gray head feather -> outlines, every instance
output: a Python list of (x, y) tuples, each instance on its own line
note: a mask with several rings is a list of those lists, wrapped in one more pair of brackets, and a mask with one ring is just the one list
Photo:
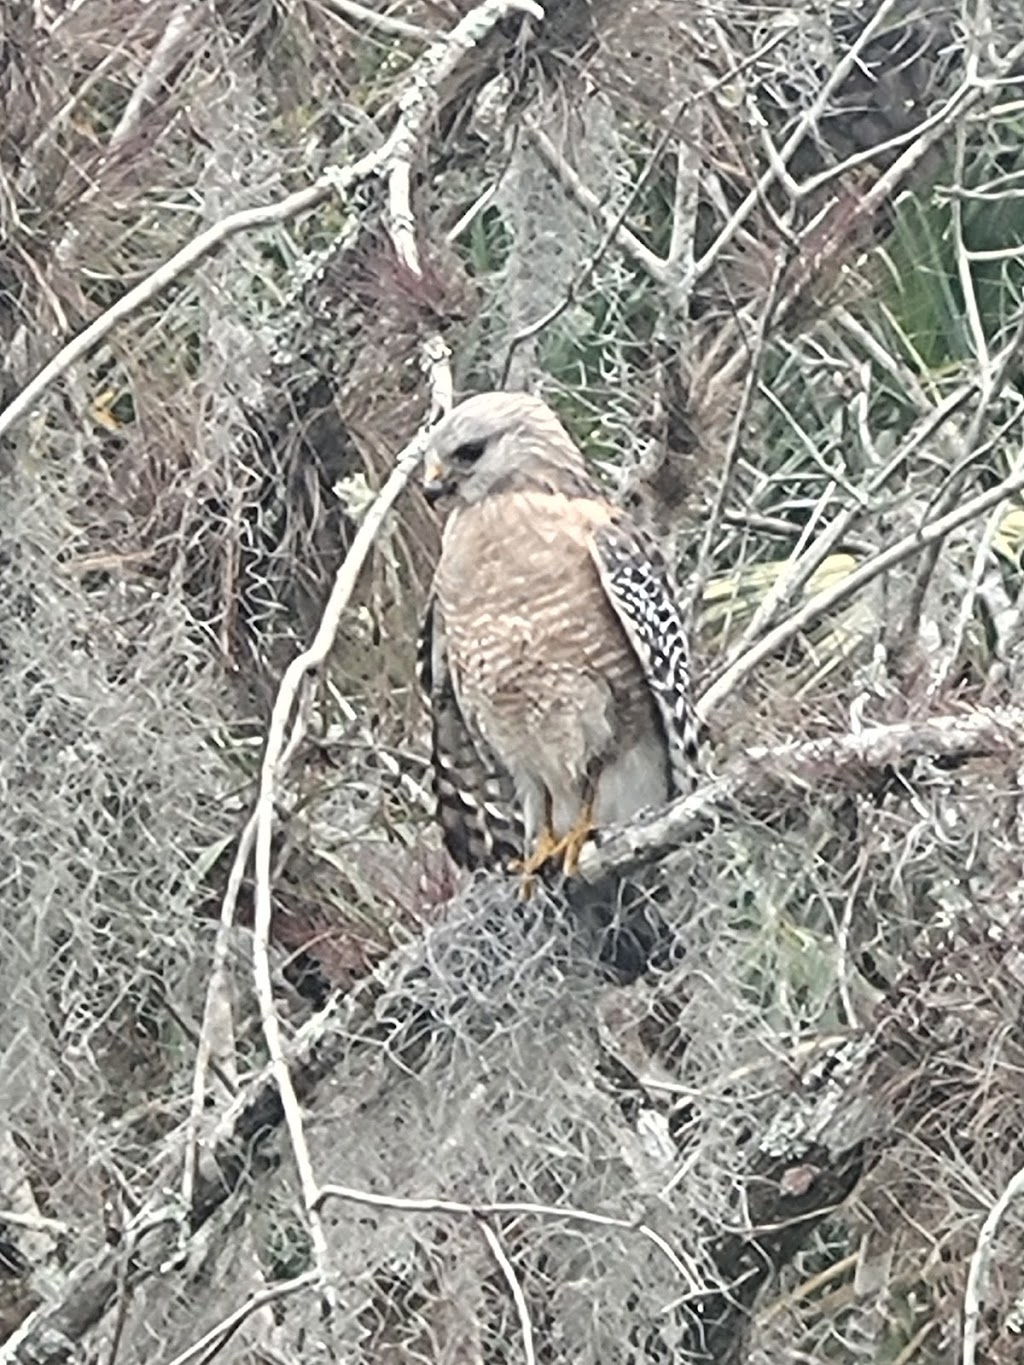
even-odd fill
[(466, 503), (476, 502), (491, 493), (529, 487), (539, 487), (570, 494), (591, 492), (594, 486), (581, 453), (551, 408), (540, 399), (524, 393), (485, 392), (471, 397), (454, 408), (433, 430), (424, 463), (424, 485), (429, 497), (453, 494)]

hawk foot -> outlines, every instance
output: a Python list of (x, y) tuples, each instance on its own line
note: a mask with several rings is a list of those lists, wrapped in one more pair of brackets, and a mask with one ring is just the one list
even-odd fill
[(593, 820), (592, 803), (588, 803), (582, 810), (576, 823), (551, 851), (549, 856), (552, 860), (557, 857), (562, 858), (564, 876), (573, 876), (577, 870), (582, 849), (596, 828)]
[(588, 802), (583, 808), (574, 826), (560, 839), (556, 840), (549, 826), (543, 828), (537, 840), (534, 850), (528, 859), (517, 864), (513, 869), (523, 874), (520, 897), (524, 901), (530, 899), (538, 873), (547, 865), (561, 859), (564, 876), (573, 876), (577, 870), (582, 849), (596, 828), (593, 819), (593, 802)]
[(520, 898), (525, 901), (530, 899), (536, 879), (536, 875), (560, 849), (560, 842), (555, 840), (553, 832), (549, 825), (545, 825), (540, 832), (533, 851), (529, 857), (513, 865), (512, 870), (522, 873), (522, 882), (520, 890)]

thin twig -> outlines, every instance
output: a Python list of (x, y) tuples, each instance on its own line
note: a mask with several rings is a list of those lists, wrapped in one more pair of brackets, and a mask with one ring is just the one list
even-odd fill
[(104, 155), (108, 157), (137, 132), (149, 104), (156, 102), (162, 87), (188, 45), (191, 36), (203, 11), (208, 8), (208, 0), (179, 0), (166, 25), (154, 49), (141, 78), (136, 85), (109, 139)]
[(979, 590), (992, 553), (993, 542), (1005, 514), (1003, 506), (997, 506), (991, 514), (976, 547), (969, 581), (961, 599), (957, 615), (957, 621), (949, 644), (934, 671), (928, 686), (927, 695), (929, 702), (934, 701), (945, 685), (959, 657), (968, 628), (973, 617)]
[(827, 1266), (784, 1295), (762, 1309), (757, 1316), (758, 1326), (763, 1328), (783, 1313), (791, 1311), (794, 1305), (804, 1300), (837, 1278), (844, 1276), (855, 1268), (859, 1259), (859, 1253), (855, 1251)]
[[(17, 188), (20, 194), (28, 195), (35, 181), (43, 150), (93, 89), (104, 80), (130, 45), (147, 18), (145, 10), (134, 15), (120, 38), (88, 72), (77, 87), (38, 131), (32, 140), (21, 153), (21, 170), (17, 178)], [(70, 6), (51, 29), (50, 36), (57, 32), (61, 24), (70, 14)], [(50, 61), (60, 61), (58, 57), (51, 57)], [(66, 229), (61, 241), (67, 237)]]
[(984, 1220), (969, 1266), (964, 1303), (964, 1315), (962, 1365), (976, 1365), (982, 1297), (982, 1284), (992, 1252), (992, 1247), (999, 1224), (1012, 1203), (1024, 1194), (1024, 1166), (1014, 1174)]
[(880, 156), (901, 147), (908, 147), (902, 158), (901, 177), (918, 162), (928, 149), (954, 126), (956, 115), (963, 109), (965, 100), (975, 86), (966, 79), (940, 108), (906, 131), (851, 154), (842, 161), (791, 187), (792, 197), (803, 200), (817, 193), (833, 182), (865, 165), (877, 164)]
[(990, 77), (971, 86), (961, 86), (929, 124), (928, 128), (919, 127), (916, 139), (865, 194), (859, 209), (869, 220), (890, 197), (925, 154), (946, 133), (958, 114), (965, 114), (972, 108), (997, 92), (1001, 82), (1024, 56), (1024, 40), (1014, 45), (999, 64), (997, 71)]
[(346, 195), (361, 182), (388, 171), (395, 160), (408, 159), (426, 131), (435, 109), (439, 88), (459, 63), (508, 12), (517, 11), (542, 20), (543, 11), (535, 0), (483, 0), (459, 20), (450, 33), (430, 48), (413, 65), (401, 102), (401, 113), (389, 137), (381, 146), (353, 162), (328, 168), (311, 184), (271, 204), (253, 207), (230, 214), (190, 240), (165, 262), (103, 312), (56, 353), (0, 413), (0, 437), (33, 408), (41, 396), (77, 362), (91, 353), (118, 325), (182, 277), (189, 270), (233, 238), (246, 231), (284, 223), (328, 201), (334, 195)]
[[(851, 338), (861, 350), (892, 378), (900, 392), (907, 395), (921, 414), (930, 414), (935, 407), (925, 393), (918, 376), (910, 367), (887, 350), (873, 333), (845, 307), (837, 307), (833, 314), (833, 320), (843, 334)], [(843, 348), (848, 349), (848, 342)]]
[[(760, 60), (785, 38), (787, 30), (780, 30), (770, 40), (700, 91), (682, 100), (661, 137), (653, 149), (639, 175), (633, 182), (619, 213), (607, 220), (606, 230), (594, 251), (570, 284), (561, 300), (540, 317), (516, 333), (509, 341), (498, 387), (505, 387), (515, 354), (519, 347), (535, 337), (563, 315), (574, 302), (612, 245), (616, 242), (634, 204), (653, 173), (676, 131), (680, 120), (699, 100), (708, 97)], [(676, 280), (677, 271), (664, 278), (662, 268), (668, 262), (660, 262), (655, 280), (660, 283), (667, 277), (674, 299), (685, 299), (693, 280)]]
[(854, 69), (864, 48), (880, 29), (896, 6), (897, 0), (883, 0), (846, 53), (836, 65), (808, 108), (804, 111), (792, 133), (778, 153), (705, 252), (694, 264), (691, 285), (703, 278), (763, 197), (777, 176), (779, 169), (784, 169), (805, 138), (816, 128), (832, 94)]
[[(991, 386), (992, 361), (982, 320), (970, 262), (968, 258), (963, 226), (963, 200), (956, 195), (951, 204), (953, 233), (959, 279), (969, 328), (983, 388)], [(962, 186), (966, 177), (966, 161), (967, 139), (965, 124), (959, 123), (956, 130), (954, 166), (954, 185)], [(976, 42), (969, 43), (968, 70), (976, 80), (977, 62)]]
[[(774, 516), (726, 509), (721, 517), (724, 525), (744, 531), (755, 531), (763, 535), (795, 540), (799, 543), (792, 553), (794, 558), (801, 553), (801, 547), (807, 538), (805, 534), (806, 524), (780, 516)], [(837, 548), (862, 555), (874, 553), (878, 546), (856, 535), (840, 535)], [(820, 499), (811, 512), (811, 517), (816, 520), (823, 504)]]
[[(1024, 316), (1022, 316), (1013, 338), (1001, 350), (996, 360), (980, 368), (977, 380), (979, 395), (961, 444), (966, 453), (954, 466), (938, 489), (930, 498), (927, 514), (955, 509), (960, 499), (971, 467), (983, 456), (987, 447), (980, 445), (981, 433), (992, 405), (1001, 392), (1024, 341)], [(926, 598), (942, 549), (942, 537), (935, 539), (925, 552), (917, 569), (904, 611), (904, 619), (895, 640), (895, 653), (905, 648), (913, 633), (917, 631)], [(1019, 420), (1019, 414), (1014, 413), (1004, 427), (1015, 426)]]
[(644, 244), (626, 225), (621, 213), (616, 213), (608, 202), (590, 189), (548, 135), (538, 126), (531, 124), (527, 128), (527, 138), (563, 187), (580, 206), (601, 222), (625, 255), (629, 256), (655, 283), (664, 284), (667, 277), (667, 264)]
[(701, 599), (710, 574), (716, 538), (719, 533), (722, 515), (732, 484), (742, 444), (742, 439), (765, 352), (767, 333), (775, 311), (780, 285), (788, 260), (781, 255), (776, 262), (771, 281), (757, 324), (756, 331), (747, 353), (747, 368), (739, 401), (722, 459), (722, 466), (714, 499), (708, 514), (689, 589), (689, 603), (691, 614)]
[(500, 184), (500, 177), (485, 188), (476, 198), (470, 206), (462, 213), (456, 222), (445, 234), (445, 241), (450, 244), (457, 242), (496, 197)]
[(325, 173), (311, 185), (295, 192), (272, 204), (240, 210), (227, 216), (190, 240), (159, 267), (99, 315), (56, 353), (0, 413), (0, 437), (12, 428), (18, 420), (30, 412), (42, 395), (75, 364), (90, 354), (118, 325), (160, 294), (193, 267), (237, 235), (250, 230), (285, 222), (327, 201), (332, 194), (351, 187), (376, 172), (386, 159), (382, 147), (344, 169)]
[[(251, 814), (240, 836), (223, 895), (207, 990), (203, 1020), (194, 1068), (190, 1110), (186, 1126), (185, 1155), (182, 1178), (182, 1202), (187, 1214), (193, 1206), (199, 1131), (206, 1102), (206, 1075), (213, 1054), (218, 1019), (231, 1021), (231, 1001), (227, 962), (238, 897), (255, 841), (256, 815)], [(295, 728), (281, 760), (281, 769), (286, 769), (301, 742), (301, 733)]]
[[(818, 535), (814, 534), (818, 521), (834, 495), (836, 484), (831, 480), (813, 507), (797, 543), (778, 576), (758, 605), (752, 617), (733, 648), (733, 656), (738, 657), (771, 626), (779, 612), (785, 608), (802, 589), (843, 538), (848, 525), (855, 517), (844, 518), (841, 513)], [(872, 546), (868, 553), (875, 552)]]
[(504, 1201), (484, 1203), (470, 1203), (434, 1197), (412, 1198), (395, 1195), (384, 1195), (331, 1182), (321, 1187), (319, 1199), (337, 1198), (367, 1206), (415, 1214), (428, 1213), (477, 1218), (512, 1217), (530, 1216), (619, 1230), (635, 1233), (651, 1243), (665, 1256), (676, 1271), (686, 1279), (695, 1293), (701, 1286), (694, 1273), (660, 1235), (644, 1223), (569, 1206), (551, 1205), (527, 1201)]
[(1018, 467), (1014, 473), (995, 487), (970, 499), (959, 507), (911, 532), (892, 545), (866, 560), (840, 582), (815, 594), (796, 612), (769, 632), (737, 658), (703, 694), (698, 703), (698, 712), (703, 719), (760, 663), (827, 612), (839, 605), (887, 570), (950, 534), (954, 530), (986, 512), (1024, 487), (1024, 468)]
[(169, 1361), (166, 1365), (187, 1365), (198, 1357), (202, 1358), (201, 1365), (210, 1360), (219, 1352), (242, 1323), (253, 1314), (269, 1304), (276, 1302), (314, 1284), (317, 1277), (315, 1271), (307, 1271), (291, 1279), (277, 1282), (255, 1292), (239, 1307), (224, 1317), (199, 1339)]
[(422, 457), (426, 431), (421, 430), (400, 455), (390, 475), (358, 529), (338, 573), (313, 642), (289, 664), (282, 679), (269, 723), (255, 811), (255, 903), (253, 944), (255, 980), (263, 1030), (298, 1171), (314, 1249), (323, 1273), (327, 1257), (327, 1243), (318, 1209), (319, 1191), (305, 1138), (302, 1114), (285, 1055), (284, 1042), (276, 1009), (269, 960), (270, 932), (272, 920), (271, 858), (276, 790), (284, 754), (295, 740), (294, 732), (289, 738), (289, 722), (305, 680), (325, 662), (336, 637), (339, 624), (366, 559), (389, 512)]
[(320, 4), (337, 15), (349, 21), (354, 21), (381, 32), (422, 42), (434, 42), (439, 35), (434, 31), (426, 29), (402, 19), (372, 9), (356, 0), (319, 0)]
[(478, 1226), (510, 1290), (516, 1307), (523, 1343), (523, 1352), (526, 1365), (536, 1365), (532, 1326), (528, 1305), (514, 1268), (505, 1253), (494, 1229), (484, 1220), (479, 1220)]
[(181, 1188), (183, 1208), (187, 1211), (191, 1210), (193, 1202), (199, 1133), (206, 1102), (206, 1076), (214, 1045), (214, 1021), (218, 1012), (231, 1017), (230, 993), (226, 965), (238, 896), (255, 839), (256, 817), (251, 815), (239, 839), (222, 900), (220, 916), (207, 988), (203, 1019), (194, 1067), (190, 1109), (186, 1125), (185, 1152)]
[(538, 335), (565, 313), (576, 299), (616, 240), (635, 202), (647, 184), (674, 133), (677, 122), (688, 102), (684, 101), (679, 107), (633, 183), (620, 210), (608, 222), (606, 230), (592, 253), (566, 290), (562, 298), (542, 315), (516, 332), (508, 342), (499, 388), (505, 388), (514, 356), (521, 345)]
[(929, 1336), (940, 1326), (939, 1318), (933, 1318), (922, 1325), (922, 1326), (892, 1360), (892, 1365), (908, 1365)]

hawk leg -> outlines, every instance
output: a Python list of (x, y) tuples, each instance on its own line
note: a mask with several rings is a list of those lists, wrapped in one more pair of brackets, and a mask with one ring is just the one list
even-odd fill
[(520, 894), (522, 900), (528, 900), (532, 893), (536, 875), (560, 848), (559, 842), (555, 839), (552, 826), (553, 822), (552, 803), (550, 792), (544, 791), (544, 818), (533, 850), (528, 857), (517, 865), (513, 865), (513, 870), (522, 872), (522, 882)]
[(593, 817), (596, 797), (594, 779), (586, 783), (584, 801), (576, 822), (561, 839), (556, 840), (553, 831), (552, 803), (550, 793), (545, 792), (544, 809), (544, 821), (539, 832), (533, 851), (528, 858), (513, 870), (522, 871), (521, 900), (528, 900), (531, 896), (537, 873), (548, 864), (558, 859), (562, 859), (562, 868), (564, 876), (571, 876), (576, 872), (583, 847), (596, 828)]
[(564, 875), (571, 876), (576, 872), (583, 847), (596, 828), (593, 818), (594, 798), (592, 793), (587, 798), (582, 807), (577, 821), (561, 840), (557, 842), (547, 855), (551, 859), (562, 857)]

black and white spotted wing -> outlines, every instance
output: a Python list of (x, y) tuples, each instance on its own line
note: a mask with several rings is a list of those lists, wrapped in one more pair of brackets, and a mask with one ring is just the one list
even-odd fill
[(693, 704), (687, 629), (671, 588), (665, 564), (653, 540), (621, 516), (595, 532), (590, 549), (606, 593), (637, 656), (658, 707), (669, 746), (674, 795), (691, 791), (696, 777), (698, 723)]

